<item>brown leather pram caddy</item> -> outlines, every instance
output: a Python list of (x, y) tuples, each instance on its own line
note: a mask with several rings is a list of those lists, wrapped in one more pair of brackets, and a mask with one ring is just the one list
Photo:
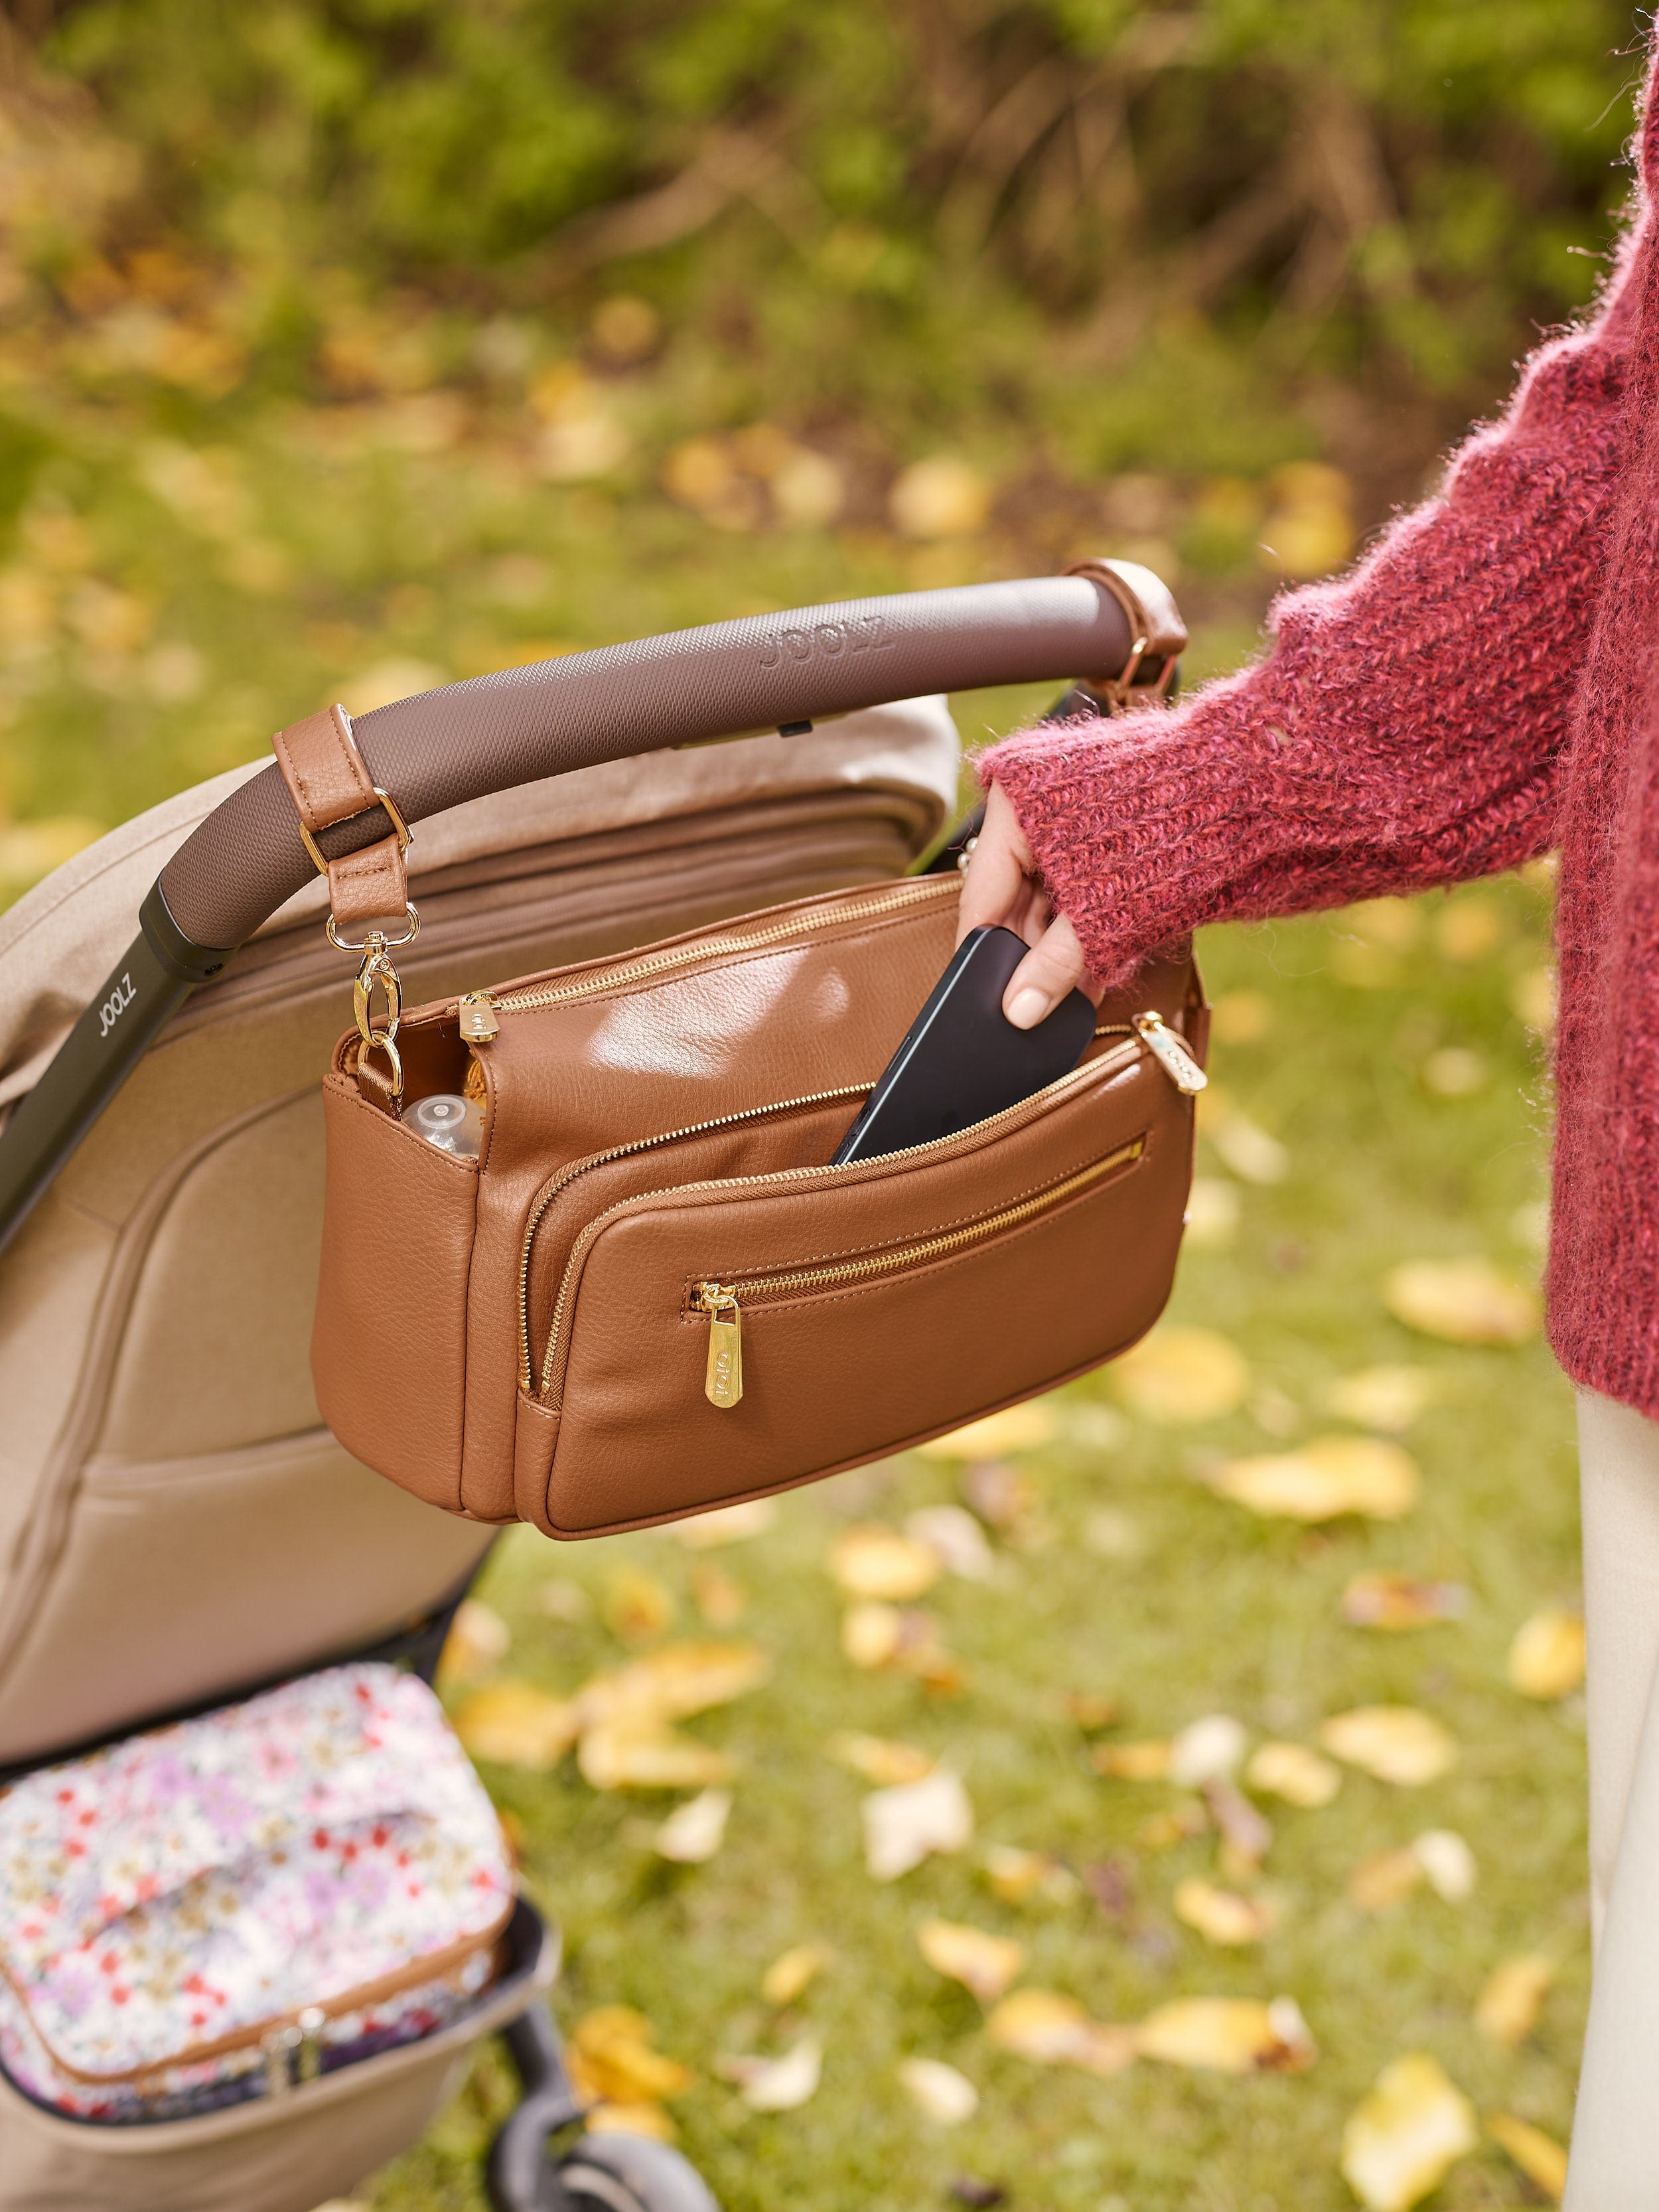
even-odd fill
[[(351, 1460), (319, 1421), (307, 1360), (322, 1211), (321, 1082), (340, 1024), (347, 969), (320, 930), (326, 899), (276, 765), (223, 775), (102, 839), (0, 921), (0, 1784), (144, 1728), (359, 1656), (385, 1657), (427, 1676), (493, 1531), (426, 1505)], [(1071, 678), (1070, 712), (1111, 706), (1128, 684), (1165, 689), (1183, 637), (1166, 593), (1146, 572), (1094, 563), (1066, 575), (781, 612), (591, 652), (449, 687), (362, 715), (354, 733), (371, 778), (418, 834), (409, 858), (422, 927), (398, 958), (410, 995), (450, 994), (484, 978), (592, 958), (781, 901), (901, 875), (937, 842), (956, 792), (958, 756), (943, 690)], [(46, 2108), (0, 2072), (0, 2212), (300, 2212), (346, 2190), (417, 2137), (482, 2034), (503, 2029), (526, 2092), (490, 2157), (491, 2201), (512, 2212), (605, 2205), (616, 2212), (708, 2212), (713, 2202), (690, 2166), (662, 2145), (617, 2135), (572, 2138), (578, 2117), (540, 1992), (553, 1980), (555, 1942), (527, 1899), (520, 1900), (495, 1981), (440, 2032), (203, 2116), (104, 2125)], [(325, 860), (366, 851), (387, 833), (380, 802), (318, 837)]]

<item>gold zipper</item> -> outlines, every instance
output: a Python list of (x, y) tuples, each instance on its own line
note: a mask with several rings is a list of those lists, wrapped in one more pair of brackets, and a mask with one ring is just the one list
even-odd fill
[(457, 1005), (462, 1035), (469, 1042), (487, 1041), (497, 1033), (499, 1015), (546, 1008), (587, 998), (710, 958), (738, 954), (849, 922), (854, 922), (960, 892), (959, 878), (941, 876), (915, 878), (868, 899), (830, 908), (756, 931), (706, 939), (656, 955), (620, 963), (567, 985), (518, 992), (498, 998), (482, 991), (469, 993)]
[[(868, 1162), (806, 1166), (731, 1178), (714, 1179), (678, 1187), (676, 1198), (709, 1189), (735, 1190), (759, 1185), (779, 1186), (810, 1178), (880, 1174), (926, 1153), (980, 1141), (986, 1133), (1019, 1117), (1030, 1118), (1080, 1085), (1139, 1058), (1146, 1041), (1138, 1034), (1115, 1050), (1100, 1054), (1021, 1102), (964, 1130), (882, 1156)], [(544, 1401), (551, 1389), (570, 1293), (583, 1260), (595, 1238), (612, 1217), (636, 1201), (632, 1199), (621, 1200), (586, 1224), (568, 1258), (555, 1308), (540, 1372), (539, 1394)]]
[(1054, 1207), (1115, 1170), (1137, 1161), (1146, 1151), (1144, 1135), (1032, 1197), (966, 1225), (857, 1259), (759, 1276), (741, 1277), (732, 1282), (701, 1281), (693, 1287), (691, 1306), (709, 1316), (710, 1328), (704, 1394), (714, 1406), (726, 1409), (738, 1404), (743, 1394), (741, 1301), (828, 1288), (921, 1265), (1027, 1221)]
[(783, 1113), (866, 1096), (872, 1085), (867, 1083), (839, 1087), (733, 1113), (619, 1145), (575, 1161), (555, 1175), (537, 1194), (522, 1239), (519, 1286), (520, 1382), (526, 1392), (535, 1387), (530, 1341), (529, 1277), (534, 1238), (550, 1206), (557, 1196), (584, 1173), (623, 1158), (681, 1140)]

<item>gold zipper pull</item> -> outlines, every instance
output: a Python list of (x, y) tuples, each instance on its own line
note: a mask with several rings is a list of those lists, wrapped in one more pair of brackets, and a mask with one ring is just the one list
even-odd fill
[(1134, 1017), (1133, 1027), (1177, 1089), (1185, 1095), (1194, 1095), (1206, 1087), (1208, 1078), (1178, 1035), (1165, 1024), (1158, 1012), (1152, 1011)]
[(718, 1408), (735, 1407), (743, 1396), (741, 1328), (740, 1310), (734, 1291), (718, 1283), (702, 1283), (696, 1285), (694, 1304), (709, 1316), (709, 1337), (705, 1379), (705, 1395)]
[(489, 1041), (498, 1035), (500, 1024), (493, 1001), (486, 991), (476, 991), (461, 996), (459, 1004), (459, 1037), (468, 1043)]

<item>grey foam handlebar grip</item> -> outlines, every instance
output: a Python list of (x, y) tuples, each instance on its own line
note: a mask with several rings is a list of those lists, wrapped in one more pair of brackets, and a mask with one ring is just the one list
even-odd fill
[[(353, 730), (369, 771), (411, 823), (480, 796), (600, 762), (744, 731), (771, 729), (933, 692), (1120, 674), (1131, 650), (1128, 620), (1115, 598), (1085, 576), (1061, 576), (889, 596), (753, 617), (600, 648), (446, 686), (356, 718)], [(168, 914), (197, 946), (235, 948), (313, 876), (289, 798), (274, 762), (216, 808), (171, 859), (159, 880)], [(337, 824), (318, 842), (334, 859), (386, 834), (380, 811)]]

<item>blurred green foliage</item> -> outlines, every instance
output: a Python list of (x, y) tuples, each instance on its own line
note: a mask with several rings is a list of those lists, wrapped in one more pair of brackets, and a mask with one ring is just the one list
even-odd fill
[[(1005, 447), (1042, 434), (1073, 471), (1159, 465), (1244, 471), (1358, 438), (1348, 392), (1366, 395), (1371, 450), (1394, 413), (1414, 459), (1492, 399), (1533, 327), (1557, 321), (1588, 296), (1625, 176), (1619, 160), (1638, 65), (1633, 13), (1615, 1), (1208, 0), (1188, 7), (1101, 0), (293, 0), (233, 10), (218, 0), (36, 0), (35, 40), (45, 64), (85, 84), (131, 161), (106, 246), (183, 247), (215, 261), (234, 283), (234, 319), (266, 379), (303, 382), (346, 302), (410, 287), (452, 311), (457, 346), (482, 316), (531, 312), (578, 322), (597, 291), (622, 283), (654, 301), (676, 331), (681, 374), (715, 416), (866, 415), (899, 447), (926, 449), (943, 411)], [(54, 219), (41, 252), (71, 276), (76, 243)]]

